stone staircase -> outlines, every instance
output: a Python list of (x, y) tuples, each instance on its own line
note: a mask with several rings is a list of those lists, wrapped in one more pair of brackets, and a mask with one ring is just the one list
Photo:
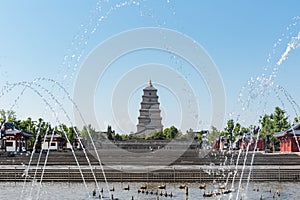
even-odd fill
[[(225, 165), (236, 165), (238, 155), (238, 151), (231, 154), (225, 152), (221, 153), (217, 151), (211, 151), (203, 156), (196, 150), (188, 150), (170, 165)], [(155, 158), (156, 164), (151, 162), (151, 157), (141, 161), (134, 159), (134, 154), (128, 154), (128, 157), (123, 157), (113, 150), (103, 150), (100, 155), (100, 157), (104, 165), (146, 165), (144, 166), (152, 165), (156, 165), (165, 161), (170, 154), (176, 155), (176, 151), (170, 151), (169, 155), (167, 150), (166, 155), (159, 158)], [(253, 165), (274, 165), (283, 166), (300, 165), (300, 156), (296, 153), (268, 153), (256, 152), (255, 155)], [(76, 166), (77, 164), (74, 156), (71, 151), (62, 152), (50, 151), (47, 161), (47, 166), (63, 165)], [(4, 156), (0, 157), (0, 165), (28, 165), (31, 154), (18, 154), (12, 157), (8, 157)], [(37, 165), (38, 159), (40, 157), (39, 165), (43, 165), (46, 158), (46, 152), (41, 153), (35, 153), (32, 157), (31, 165)], [(86, 157), (83, 151), (75, 151), (75, 154), (78, 161), (79, 165), (88, 165)], [(99, 166), (99, 161), (87, 150), (87, 155), (90, 161), (91, 165)], [(251, 163), (253, 153), (249, 152), (247, 156), (246, 164), (248, 167)], [(245, 153), (242, 153), (238, 161), (238, 165), (243, 165), (245, 157)]]

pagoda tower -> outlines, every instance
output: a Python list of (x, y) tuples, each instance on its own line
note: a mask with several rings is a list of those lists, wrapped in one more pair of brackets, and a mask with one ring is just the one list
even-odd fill
[(137, 134), (146, 134), (153, 131), (158, 131), (163, 130), (163, 126), (161, 122), (162, 120), (160, 107), (159, 109), (160, 102), (159, 104), (158, 100), (157, 89), (153, 87), (151, 80), (150, 80), (147, 87), (143, 89), (143, 93), (140, 112), (140, 116), (138, 118), (137, 130)]

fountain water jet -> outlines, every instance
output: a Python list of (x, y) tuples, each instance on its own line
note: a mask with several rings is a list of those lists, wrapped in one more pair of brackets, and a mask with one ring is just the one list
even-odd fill
[[(61, 108), (65, 113), (65, 114), (71, 123), (69, 116), (68, 116), (66, 111), (64, 110), (62, 106), (53, 95), (54, 94), (49, 93), (49, 91), (41, 86), (41, 85), (34, 82), (29, 83), (21, 82), (20, 83), (14, 84), (11, 86), (13, 87), (26, 84), (24, 85), (27, 85), (25, 86), (35, 91), (44, 101), (50, 108), (54, 114), (55, 114), (54, 110), (47, 100), (45, 100), (42, 94), (38, 91), (30, 86), (29, 85), (29, 84), (33, 84), (41, 88), (42, 88), (42, 90), (48, 93), (54, 101), (55, 100), (61, 107)], [(47, 157), (49, 153), (49, 148), (48, 150), (45, 162), (43, 169), (42, 175), (41, 178), (43, 177), (43, 173), (45, 169), (46, 165), (45, 167), (47, 161)], [(80, 167), (75, 155), (73, 149), (71, 149), (76, 160), (78, 166), (80, 170), (81, 171)], [(97, 181), (93, 172), (93, 171), (92, 172), (96, 183), (97, 185)], [(91, 169), (92, 170), (93, 170), (91, 165), (90, 166), (90, 161), (87, 159)], [(66, 133), (63, 131), (66, 137), (67, 139)], [(86, 153), (84, 148), (84, 150), (86, 157), (87, 157)], [(51, 139), (52, 141), (53, 136), (52, 134)], [(76, 131), (76, 133), (78, 137), (78, 133)], [(84, 178), (84, 176), (83, 179), (83, 180), (85, 184)], [(82, 175), (83, 176), (82, 171), (81, 173)], [(100, 161), (99, 161), (100, 163), (102, 162)], [(104, 171), (103, 172), (104, 174)], [(98, 187), (99, 189), (99, 186)], [(100, 189), (99, 190), (100, 192)]]
[[(241, 103), (243, 112), (249, 109), (251, 105), (249, 104), (260, 97), (265, 97), (260, 99), (259, 105), (263, 104), (263, 113), (266, 113), (267, 101), (266, 99), (271, 95), (270, 91), (273, 89), (281, 103), (285, 108), (284, 101), (280, 97), (278, 91), (281, 91), (285, 96), (292, 108), (297, 117), (298, 115), (299, 107), (288, 92), (285, 89), (278, 85), (275, 86), (274, 81), (278, 73), (278, 69), (287, 58), (290, 52), (300, 47), (300, 32), (297, 31), (296, 36), (292, 36), (295, 34), (290, 30), (286, 38), (289, 39), (283, 53), (279, 55), (281, 56), (274, 65), (275, 66), (272, 70), (269, 76), (263, 74), (255, 79), (251, 77), (248, 82), (248, 94), (246, 100), (241, 99), (244, 97), (243, 92), (246, 88), (246, 86), (242, 87), (238, 100), (239, 103)], [(247, 191), (251, 173), (256, 150), (259, 137), (259, 132), (256, 139), (255, 147), (252, 156), (250, 170), (248, 176), (246, 189)], [(275, 43), (272, 55), (270, 54), (267, 60), (269, 64), (271, 59), (275, 54), (277, 52), (275, 51), (282, 42), (282, 39), (280, 39)], [(300, 18), (298, 17), (292, 20), (295, 20), (295, 22), (289, 25), (287, 30), (289, 30), (297, 25)], [(300, 151), (299, 145), (293, 127), (291, 127), (299, 150)], [(241, 115), (237, 115), (237, 121), (241, 120), (240, 119)], [(234, 185), (235, 175), (234, 174), (232, 187)], [(263, 69), (267, 72), (268, 66)], [(244, 163), (242, 173), (243, 174), (245, 162)], [(238, 155), (237, 164), (240, 157)], [(237, 166), (236, 164), (235, 174), (236, 174)], [(237, 194), (237, 198), (238, 200), (239, 190)], [(242, 176), (241, 175), (240, 182), (241, 183)], [(284, 34), (281, 36), (285, 36)], [(240, 185), (238, 189), (240, 189)]]
[[(45, 103), (51, 110), (53, 113), (54, 114), (56, 113), (53, 108), (49, 103), (43, 96), (40, 92), (28, 85), (27, 84), (28, 88), (29, 88), (33, 90), (36, 94), (40, 96)], [(42, 171), (41, 178), (39, 186), (37, 195), (37, 199), (39, 198), (40, 190), (44, 173), (46, 166), (47, 161), (50, 149), (48, 147), (48, 149), (45, 160), (44, 165)], [(88, 193), (88, 189), (86, 183), (81, 169), (79, 163), (77, 159), (74, 151), (72, 147), (71, 150), (73, 154), (74, 158), (79, 169), (80, 173), (82, 177), (83, 182), (86, 189), (87, 194)], [(50, 143), (52, 141), (54, 132), (52, 132), (51, 139)], [(68, 138), (65, 132), (64, 133), (65, 135), (68, 142), (69, 142)], [(56, 117), (57, 122), (60, 123), (59, 119)], [(41, 150), (40, 155), (42, 152)], [(100, 192), (100, 189), (99, 190)]]

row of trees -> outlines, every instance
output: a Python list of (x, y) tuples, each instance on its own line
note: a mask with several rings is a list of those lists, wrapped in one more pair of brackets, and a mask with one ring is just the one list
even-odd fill
[(107, 139), (112, 140), (120, 141), (123, 140), (138, 139), (151, 140), (170, 140), (175, 138), (180, 139), (188, 139), (196, 137), (195, 139), (199, 139), (199, 136), (197, 135), (195, 136), (193, 131), (191, 128), (188, 132), (187, 130), (187, 134), (182, 134), (182, 133), (179, 129), (174, 126), (169, 127), (159, 131), (153, 131), (147, 134), (148, 135), (142, 135), (144, 134), (139, 135), (131, 134), (132, 135), (125, 134), (121, 134), (115, 133), (115, 132), (110, 125), (109, 125), (107, 129), (106, 136)]
[(31, 137), (28, 142), (29, 142), (29, 146), (33, 146), (34, 143), (36, 138), (37, 134), (39, 134), (38, 141), (40, 143), (42, 138), (48, 133), (53, 132), (54, 130), (54, 132), (63, 136), (66, 134), (66, 135), (71, 143), (73, 143), (76, 138), (76, 134), (80, 135), (81, 133), (77, 128), (72, 126), (68, 127), (67, 125), (63, 124), (61, 124), (57, 126), (51, 127), (51, 125), (49, 122), (45, 122), (42, 118), (36, 119), (38, 120), (33, 120), (29, 116), (26, 120), (21, 120), (17, 119), (15, 111), (8, 110), (8, 111), (1, 109), (0, 112), (0, 121), (3, 122), (11, 122), (19, 129), (28, 132), (33, 133), (34, 137)]
[(279, 107), (275, 107), (274, 112), (270, 114), (265, 114), (262, 116), (260, 116), (259, 122), (258, 126), (254, 125), (251, 125), (247, 127), (242, 126), (240, 123), (236, 122), (235, 123), (233, 119), (228, 120), (226, 126), (223, 131), (219, 131), (214, 127), (212, 127), (208, 140), (211, 142), (219, 135), (220, 136), (225, 136), (228, 142), (234, 142), (238, 136), (242, 136), (245, 133), (256, 130), (260, 130), (259, 134), (260, 138), (266, 139), (267, 137), (270, 147), (271, 145), (274, 150), (274, 144), (278, 141), (273, 137), (274, 133), (280, 132), (285, 130), (291, 127), (292, 125), (293, 124), (298, 122), (299, 120), (298, 118), (294, 118), (293, 123), (289, 123), (289, 118), (286, 114), (286, 111), (282, 109)]
[(146, 135), (140, 135), (130, 134), (132, 135), (124, 134), (120, 134), (115, 132), (109, 124), (106, 132), (100, 132), (95, 130), (92, 125), (85, 125), (80, 132), (77, 127), (69, 126), (62, 124), (52, 127), (50, 123), (45, 121), (41, 118), (33, 120), (29, 116), (26, 120), (21, 120), (17, 119), (15, 111), (8, 110), (10, 111), (0, 110), (0, 121), (3, 122), (5, 121), (14, 123), (17, 128), (34, 134), (34, 137), (30, 138), (29, 145), (32, 146), (36, 138), (37, 134), (39, 134), (39, 143), (42, 139), (47, 133), (54, 132), (63, 136), (66, 135), (71, 143), (73, 143), (77, 136), (84, 138), (87, 143), (91, 143), (91, 139), (94, 141), (98, 141), (104, 139), (119, 141), (134, 139), (157, 140), (168, 140), (176, 138), (179, 139), (189, 139), (194, 137), (201, 140), (201, 136), (195, 136), (193, 131), (191, 128), (186, 134), (182, 134), (182, 132), (174, 126), (168, 127), (161, 131), (154, 131)]
[[(157, 140), (168, 140), (176, 138), (179, 139), (189, 139), (193, 138), (197, 140), (202, 140), (202, 134), (195, 134), (192, 129), (188, 130), (186, 134), (184, 134), (174, 126), (169, 127), (161, 131), (155, 131), (146, 135), (137, 135), (119, 134), (114, 131), (110, 125), (107, 127), (107, 131), (104, 133), (98, 132), (90, 125), (84, 126), (82, 130), (80, 131), (75, 127), (62, 124), (52, 127), (50, 123), (40, 118), (35, 121), (29, 117), (24, 120), (17, 120), (15, 111), (10, 111), (0, 110), (0, 121), (6, 121), (13, 122), (15, 126), (21, 129), (32, 133), (36, 136), (40, 129), (40, 138), (43, 138), (46, 133), (50, 130), (62, 135), (66, 134), (70, 142), (73, 143), (77, 135), (81, 136), (87, 140), (90, 140), (89, 132), (94, 141), (100, 140), (105, 138), (111, 140), (115, 140), (117, 141), (134, 139)], [(240, 123), (236, 122), (232, 119), (228, 120), (225, 129), (220, 131), (216, 127), (211, 127), (210, 134), (207, 135), (207, 140), (211, 143), (220, 136), (225, 136), (228, 141), (234, 142), (238, 136), (240, 136), (247, 132), (251, 131), (260, 127), (260, 137), (263, 138), (269, 137), (271, 142), (274, 144), (275, 139), (273, 136), (274, 133), (288, 129), (291, 125), (285, 111), (277, 106), (272, 114), (265, 114), (260, 117), (258, 126), (251, 125), (247, 127), (242, 126)], [(297, 123), (299, 119), (295, 117), (293, 123)], [(35, 137), (30, 139), (32, 144), (34, 143)]]

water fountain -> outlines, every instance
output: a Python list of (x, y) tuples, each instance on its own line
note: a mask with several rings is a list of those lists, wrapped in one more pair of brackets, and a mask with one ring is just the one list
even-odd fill
[[(287, 33), (283, 34), (281, 38), (274, 44), (274, 48), (272, 52), (267, 59), (268, 65), (263, 69), (268, 72), (268, 68), (271, 63), (272, 58), (277, 59), (272, 70), (268, 75), (264, 73), (256, 78), (250, 78), (248, 82), (248, 89), (249, 90), (245, 91), (247, 87), (243, 87), (238, 100), (241, 104), (243, 113), (247, 112), (247, 110), (250, 110), (251, 102), (258, 100), (260, 101), (254, 106), (262, 106), (263, 113), (258, 113), (255, 115), (256, 117), (262, 115), (266, 113), (267, 103), (267, 98), (271, 95), (270, 91), (274, 91), (276, 96), (285, 110), (284, 101), (279, 95), (280, 91), (284, 96), (295, 113), (294, 113), (298, 118), (299, 107), (297, 104), (284, 88), (279, 85), (275, 85), (275, 79), (277, 75), (279, 68), (287, 58), (290, 52), (295, 49), (299, 48), (300, 38), (300, 33), (296, 28), (296, 33), (290, 29), (297, 27), (299, 21), (299, 17), (297, 17), (293, 19), (293, 21), (287, 28)], [(258, 131), (256, 138), (255, 147), (252, 155), (250, 167), (246, 184), (245, 192), (242, 198), (247, 198), (248, 187), (253, 166), (253, 162), (255, 158), (255, 154), (258, 140), (260, 136)], [(244, 158), (243, 166), (240, 177), (236, 199), (239, 199), (240, 192), (243, 175), (246, 164), (247, 154), (248, 154), (249, 142), (246, 150), (246, 154)], [(278, 51), (278, 47), (282, 42), (285, 37), (288, 41), (284, 50), (283, 53), (279, 54), (279, 58), (276, 58), (276, 54)], [(242, 151), (240, 150), (236, 163), (236, 167), (235, 172), (233, 178), (232, 187), (234, 187), (234, 180), (236, 175), (237, 169), (237, 165)], [(296, 138), (296, 142), (300, 152), (299, 144)], [(237, 117), (237, 122), (241, 116), (240, 113)], [(294, 130), (293, 131), (294, 137), (296, 137)], [(262, 112), (259, 108), (257, 112)], [(242, 99), (246, 97), (246, 100)]]
[[(41, 89), (44, 92), (46, 92), (46, 94), (50, 95), (51, 99), (60, 105), (61, 109), (65, 114), (71, 124), (72, 124), (70, 118), (65, 110), (58, 100), (55, 98), (53, 94), (48, 91), (50, 90), (48, 90), (35, 81), (31, 82), (24, 82), (26, 81), (21, 82), (9, 86), (12, 86), (7, 90), (13, 90), (11, 89), (17, 86), (23, 86), (26, 88), (32, 89), (45, 103), (47, 107), (49, 107), (55, 116), (56, 113), (51, 105), (47, 99), (46, 101), (45, 95), (43, 95), (35, 88), (31, 86), (34, 85)], [(37, 198), (39, 198), (41, 184), (42, 184), (43, 177), (46, 167), (50, 149), (48, 148), (45, 161), (43, 166), (42, 169), (42, 173), (39, 181), (40, 183)], [(86, 189), (86, 192), (89, 193), (87, 186), (85, 182), (85, 179), (78, 161), (73, 148), (71, 146), (71, 150), (75, 160), (78, 168), (82, 177), (83, 183)], [(100, 188), (91, 164), (84, 148), (83, 149), (85, 156), (91, 170), (92, 175), (93, 175), (98, 192), (100, 193)], [(25, 186), (26, 180), (27, 175), (25, 178), (23, 189), (20, 197), (22, 200), (23, 191)], [(65, 131), (63, 130), (61, 131), (64, 133), (68, 143), (70, 143)], [(99, 159), (99, 163), (103, 173), (104, 173), (100, 158)], [(53, 130), (51, 137), (50, 144), (52, 141), (54, 133), (54, 132)], [(28, 168), (26, 169), (27, 173), (31, 166), (30, 165), (31, 163), (29, 162)], [(38, 165), (42, 152), (42, 151), (40, 151), (38, 162)], [(56, 119), (59, 125), (61, 123), (57, 117)], [(34, 152), (34, 150), (31, 156), (30, 160), (31, 162)], [(75, 131), (77, 137), (79, 137), (78, 133)], [(44, 137), (44, 143), (45, 141), (46, 133)], [(106, 185), (107, 183), (106, 177), (105, 179)], [(39, 167), (37, 164), (36, 169)], [(67, 96), (71, 96), (68, 93)], [(81, 142), (80, 140), (81, 145), (83, 146)], [(32, 148), (35, 149), (35, 146)], [(90, 133), (88, 133), (90, 137)], [(39, 137), (39, 135), (36, 136)], [(35, 174), (36, 176), (36, 171)], [(105, 177), (105, 173), (104, 176)]]
[[(106, 19), (112, 12), (123, 7), (134, 5), (135, 6), (139, 6), (140, 2), (130, 0), (111, 4), (109, 1), (97, 1), (96, 12), (89, 16), (89, 23), (81, 25), (81, 30), (79, 34), (75, 36), (70, 48), (68, 50), (67, 55), (65, 55), (61, 66), (62, 70), (68, 70), (64, 74), (63, 80), (64, 82), (70, 73), (72, 79), (74, 75), (74, 72), (68, 72), (72, 67), (75, 72), (81, 59), (89, 39), (96, 31), (102, 21)], [(18, 87), (23, 87), (23, 89), (14, 101), (14, 103), (11, 107), (12, 110), (18, 103), (18, 101), (22, 96), (26, 90), (31, 90), (43, 101), (47, 108), (49, 108), (55, 118), (55, 120), (59, 125), (61, 121), (58, 116), (58, 112), (63, 112), (69, 123), (73, 124), (68, 113), (65, 109), (63, 104), (55, 96), (56, 90), (58, 86), (58, 91), (63, 91), (63, 96), (67, 96), (67, 97), (81, 117), (82, 122), (86, 125), (84, 120), (77, 106), (66, 89), (56, 81), (50, 79), (38, 78), (31, 82), (24, 81), (12, 84), (8, 84), (2, 88), (1, 96), (6, 95), (11, 91), (14, 90)], [(31, 170), (31, 163), (35, 150), (37, 139), (40, 135), (40, 130), (39, 130), (33, 147), (33, 151), (30, 157), (30, 160), (28, 165), (24, 171), (25, 178), (23, 188), (20, 197), (22, 200), (25, 190), (25, 186), (27, 182), (28, 174), (29, 170)], [(48, 148), (44, 164), (42, 166), (42, 172), (39, 181), (39, 185), (36, 198), (39, 199), (44, 173), (46, 168), (50, 149)], [(106, 183), (109, 195), (111, 196), (101, 161), (88, 129), (88, 134), (96, 153), (96, 155)], [(85, 179), (78, 161), (74, 152), (74, 150), (71, 146), (72, 155), (73, 154), (79, 170), (87, 193), (89, 192)], [(91, 164), (84, 148), (82, 149), (88, 162), (98, 191), (100, 195), (100, 188)], [(31, 186), (29, 199), (31, 198), (33, 186), (36, 181), (37, 170), (39, 166), (42, 153), (41, 151), (38, 158), (37, 164)], [(41, 81), (48, 81), (53, 84), (49, 89), (42, 85)], [(65, 131), (61, 130), (69, 144), (69, 141)], [(51, 143), (53, 139), (54, 131), (53, 131), (49, 142)], [(53, 105), (58, 105), (59, 107), (57, 110)], [(79, 141), (81, 146), (83, 146), (80, 139)], [(74, 128), (77, 138), (78, 134)], [(63, 84), (68, 88), (68, 84)], [(46, 134), (43, 141), (45, 141)]]
[[(278, 68), (283, 64), (292, 50), (299, 48), (300, 33), (293, 35), (289, 32), (284, 37), (288, 35), (290, 39), (285, 50), (277, 60), (275, 66), (268, 76), (264, 74), (255, 78), (250, 79), (247, 86), (244, 87), (239, 100), (242, 106), (241, 113), (245, 112), (251, 107), (251, 103), (257, 100), (259, 101), (257, 105), (263, 107), (264, 113), (266, 113), (266, 107), (267, 103), (264, 98), (270, 96), (272, 91), (275, 92), (282, 105), (284, 105), (284, 101), (281, 97), (282, 93), (297, 116), (300, 111), (299, 107), (295, 101), (282, 86), (275, 84), (275, 78), (278, 72)], [(72, 44), (63, 60), (61, 71), (64, 71), (62, 81), (66, 81), (68, 76), (73, 77), (85, 52), (85, 48), (88, 43), (90, 37), (95, 34), (102, 21), (107, 19), (114, 11), (123, 7), (130, 6), (136, 6), (140, 7), (143, 2), (139, 1), (130, 0), (111, 5), (109, 1), (99, 1), (94, 12), (89, 18), (89, 23), (81, 25), (80, 33), (74, 37)], [(31, 90), (40, 98), (53, 115), (58, 125), (61, 121), (57, 113), (62, 113), (69, 123), (73, 125), (70, 115), (60, 99), (55, 95), (61, 91), (64, 100), (65, 96), (79, 114), (83, 124), (87, 125), (83, 116), (82, 116), (78, 107), (67, 90), (68, 84), (64, 88), (60, 82), (49, 78), (38, 78), (31, 82), (25, 81), (12, 84), (8, 84), (2, 88), (1, 97), (21, 86), (22, 90), (15, 100), (11, 107), (12, 108), (18, 105), (18, 102), (26, 90)], [(225, 173), (226, 169), (232, 166), (234, 160), (232, 155), (229, 164), (227, 155), (220, 169), (212, 165), (208, 168), (207, 173), (214, 175), (226, 177), (225, 185), (227, 185), (232, 175), (232, 188), (235, 188), (235, 179), (238, 179), (238, 164), (243, 150), (240, 150), (236, 161), (234, 172), (230, 171), (227, 175)], [(38, 158), (37, 166), (32, 167), (31, 162), (33, 158), (34, 150), (30, 157), (29, 163), (24, 172), (24, 183), (20, 198), (29, 197), (24, 195), (28, 178), (32, 183), (30, 189), (29, 198), (32, 198), (33, 189), (36, 185), (36, 177), (42, 153), (41, 151)], [(246, 164), (250, 143), (248, 143), (244, 157), (242, 170), (237, 188), (236, 200), (240, 196), (244, 171)], [(80, 172), (87, 196), (90, 196), (91, 191), (85, 180), (81, 167), (77, 159), (73, 148), (70, 148), (73, 154)], [(260, 136), (258, 132), (256, 138), (255, 147), (251, 159), (250, 169), (247, 177), (247, 184), (245, 190), (247, 193), (249, 185), (253, 163), (255, 158), (255, 152), (257, 147), (257, 143)], [(39, 199), (41, 194), (42, 181), (47, 164), (49, 153), (49, 148), (46, 154), (46, 158), (42, 168), (42, 172), (39, 184), (36, 198)], [(83, 150), (93, 177), (96, 187), (98, 193), (101, 194), (101, 189), (88, 156), (84, 148)], [(281, 38), (274, 44), (275, 48), (267, 60), (269, 64), (272, 57), (275, 57), (276, 48), (283, 42)], [(96, 157), (105, 178), (105, 175), (101, 161), (100, 156), (96, 153)], [(295, 21), (289, 26), (289, 30), (297, 25), (299, 18), (295, 18)], [(28, 177), (28, 172), (32, 169), (36, 169), (33, 177)], [(111, 197), (110, 190), (106, 178), (105, 179), (108, 196)], [(90, 133), (88, 132), (89, 138), (92, 142), (93, 148), (97, 151)], [(50, 83), (50, 88), (43, 86), (44, 81)], [(37, 137), (40, 135), (40, 127), (33, 147), (36, 146)], [(241, 114), (237, 115), (237, 121), (240, 121)], [(171, 58), (178, 62), (179, 59), (174, 56)], [(61, 130), (68, 140), (66, 133), (62, 128)], [(54, 132), (52, 132), (50, 142), (52, 141)], [(246, 100), (242, 100), (242, 96), (246, 96)], [(180, 65), (177, 70), (183, 70)], [(293, 131), (295, 138), (296, 136), (294, 130)], [(77, 136), (79, 134), (74, 130)], [(256, 116), (261, 113), (256, 113)], [(300, 151), (298, 142), (297, 145)], [(267, 71), (268, 67), (264, 69)]]

